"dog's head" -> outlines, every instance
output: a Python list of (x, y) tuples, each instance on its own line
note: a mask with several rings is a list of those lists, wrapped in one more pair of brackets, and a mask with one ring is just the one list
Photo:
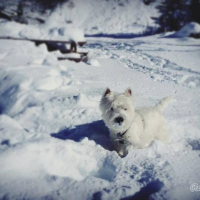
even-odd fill
[(134, 115), (134, 101), (132, 96), (132, 92), (130, 88), (127, 89), (124, 93), (118, 94), (112, 91), (108, 88), (107, 88), (102, 97), (100, 104), (100, 109), (102, 113), (102, 117), (107, 127), (117, 133), (121, 133), (127, 130), (130, 126), (132, 122)]

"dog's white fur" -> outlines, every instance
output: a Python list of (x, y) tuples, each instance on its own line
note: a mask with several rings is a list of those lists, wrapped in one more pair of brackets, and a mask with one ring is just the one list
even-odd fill
[(160, 140), (165, 143), (168, 143), (168, 135), (163, 114), (162, 112), (165, 108), (171, 101), (173, 97), (168, 97), (163, 99), (154, 107), (148, 107), (137, 109), (135, 109), (134, 101), (130, 87), (123, 93), (119, 94), (112, 91), (108, 88), (104, 93), (101, 100), (100, 105), (100, 109), (102, 113), (102, 117), (106, 125), (109, 129), (110, 133), (110, 138), (113, 144), (115, 149), (121, 157), (126, 154), (127, 143), (132, 144), (136, 148), (143, 148), (148, 146), (152, 141), (156, 139)]

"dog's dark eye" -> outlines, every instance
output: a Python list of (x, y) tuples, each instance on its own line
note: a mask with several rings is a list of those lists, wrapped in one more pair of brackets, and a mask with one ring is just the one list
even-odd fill
[(125, 112), (127, 109), (128, 108), (124, 108)]
[(113, 111), (114, 110), (113, 107), (109, 110)]

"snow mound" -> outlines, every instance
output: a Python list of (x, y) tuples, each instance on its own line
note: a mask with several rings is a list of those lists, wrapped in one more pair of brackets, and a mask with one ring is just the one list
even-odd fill
[(96, 106), (96, 103), (91, 101), (83, 94), (80, 94), (74, 98), (78, 99), (77, 100), (77, 105), (81, 106), (86, 107)]
[(19, 37), (20, 31), (24, 29), (26, 29), (26, 27), (27, 25), (22, 24), (15, 22), (10, 22), (6, 21), (6, 22), (0, 24), (0, 36), (3, 37)]
[(52, 28), (48, 31), (48, 35), (44, 38), (46, 39), (55, 40), (60, 40), (77, 41), (85, 41), (84, 33), (81, 29), (71, 26), (69, 27), (60, 27)]
[(86, 41), (83, 30), (80, 29), (75, 26), (69, 25), (62, 25), (60, 26), (56, 25), (55, 27), (51, 26), (48, 25), (48, 23), (44, 25), (26, 25), (15, 22), (5, 22), (0, 24), (0, 37), (14, 37), (18, 38), (37, 39), (49, 40), (66, 41), (79, 41), (83, 42)]
[(100, 65), (98, 60), (97, 60), (95, 55), (91, 52), (89, 52), (87, 56), (83, 57), (82, 61), (90, 65), (97, 67)]
[(185, 26), (180, 29), (180, 30), (173, 34), (173, 36), (178, 37), (190, 37), (192, 35), (200, 34), (200, 26), (199, 24), (195, 22), (192, 22), (185, 25)]
[[(0, 137), (1, 145), (6, 146), (14, 145), (20, 143), (25, 139), (31, 137), (31, 133), (29, 134), (27, 134), (27, 133), (23, 128), (18, 122), (7, 115), (0, 115), (0, 127), (1, 133)], [(12, 133), (15, 133), (15, 137), (13, 137)]]

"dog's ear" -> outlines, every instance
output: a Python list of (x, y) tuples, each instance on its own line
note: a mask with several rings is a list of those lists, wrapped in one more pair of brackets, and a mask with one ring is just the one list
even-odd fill
[(110, 94), (111, 92), (112, 91), (108, 88), (107, 88), (104, 94), (104, 96), (106, 96)]
[(125, 92), (124, 94), (129, 97), (132, 96), (132, 91), (129, 87)]

